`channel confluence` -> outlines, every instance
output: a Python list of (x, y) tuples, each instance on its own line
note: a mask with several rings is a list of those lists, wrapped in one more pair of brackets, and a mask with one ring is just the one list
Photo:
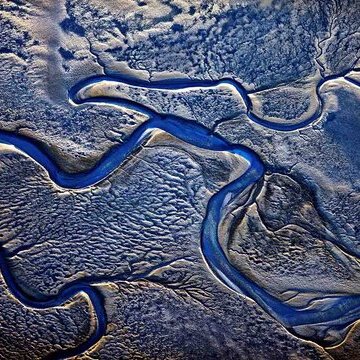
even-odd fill
[[(248, 117), (256, 123), (276, 131), (290, 131), (299, 129), (308, 125), (319, 119), (323, 111), (323, 101), (320, 94), (320, 89), (325, 82), (339, 78), (345, 78), (345, 74), (321, 79), (316, 88), (319, 106), (315, 114), (298, 124), (276, 124), (260, 118), (252, 112), (252, 103), (244, 87), (233, 79), (211, 80), (186, 80), (172, 79), (149, 82), (124, 76), (97, 76), (81, 81), (69, 91), (69, 101), (76, 105), (91, 104), (112, 104), (132, 109), (146, 115), (149, 119), (139, 126), (124, 142), (113, 147), (101, 158), (93, 168), (85, 172), (69, 173), (61, 169), (40, 143), (27, 136), (0, 130), (0, 143), (12, 145), (30, 157), (45, 169), (54, 183), (63, 188), (80, 189), (95, 185), (106, 178), (112, 173), (158, 129), (166, 132), (183, 141), (200, 148), (231, 153), (248, 161), (248, 167), (244, 174), (222, 188), (210, 198), (202, 226), (201, 239), (201, 249), (205, 260), (215, 277), (232, 290), (253, 300), (292, 333), (296, 334), (296, 326), (335, 322), (341, 329), (353, 323), (360, 318), (360, 295), (353, 295), (334, 297), (331, 312), (327, 309), (320, 310), (308, 308), (298, 308), (285, 304), (262, 288), (231, 264), (220, 244), (218, 230), (226, 208), (235, 198), (260, 180), (264, 173), (264, 166), (257, 154), (245, 146), (230, 143), (204, 126), (180, 116), (161, 114), (150, 108), (131, 100), (105, 96), (81, 99), (78, 95), (81, 90), (103, 81), (110, 81), (148, 89), (171, 90), (182, 90), (198, 88), (214, 88), (222, 85), (229, 86), (236, 90), (246, 104)], [(89, 349), (105, 334), (107, 321), (102, 296), (92, 283), (106, 279), (81, 279), (64, 286), (55, 297), (32, 298), (23, 292), (10, 272), (2, 249), (0, 256), (0, 268), (10, 291), (23, 305), (42, 309), (61, 305), (75, 295), (82, 292), (87, 294), (96, 313), (97, 323), (96, 329), (86, 342), (71, 350), (61, 350), (55, 357), (62, 358), (79, 354)], [(310, 339), (321, 343), (323, 339)]]

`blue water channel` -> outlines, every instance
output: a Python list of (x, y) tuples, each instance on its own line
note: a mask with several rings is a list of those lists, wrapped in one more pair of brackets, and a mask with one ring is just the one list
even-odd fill
[[(183, 141), (199, 148), (231, 153), (246, 160), (248, 167), (244, 174), (221, 189), (209, 199), (205, 218), (202, 225), (201, 240), (201, 249), (205, 260), (215, 277), (233, 291), (245, 295), (254, 301), (291, 332), (296, 334), (295, 327), (308, 324), (331, 323), (340, 330), (360, 319), (360, 295), (341, 296), (332, 299), (332, 306), (323, 310), (307, 308), (297, 308), (282, 302), (262, 288), (231, 264), (219, 241), (219, 227), (227, 208), (233, 200), (260, 180), (264, 173), (264, 166), (259, 156), (250, 149), (244, 146), (230, 143), (219, 135), (215, 134), (202, 125), (179, 116), (159, 113), (152, 109), (131, 100), (104, 96), (82, 99), (79, 93), (83, 89), (103, 81), (109, 81), (149, 89), (173, 90), (190, 89), (195, 87), (210, 88), (224, 84), (233, 86), (243, 99), (248, 111), (249, 118), (259, 124), (278, 131), (292, 131), (308, 125), (318, 119), (322, 112), (322, 104), (320, 89), (325, 80), (321, 81), (317, 87), (319, 107), (315, 114), (300, 123), (295, 125), (272, 123), (253, 114), (251, 101), (245, 89), (236, 80), (228, 79), (214, 81), (202, 80), (161, 80), (152, 82), (121, 76), (97, 76), (82, 81), (69, 91), (69, 100), (78, 106), (83, 106), (87, 103), (92, 104), (111, 104), (129, 108), (146, 115), (149, 119), (139, 126), (123, 143), (113, 146), (97, 163), (93, 168), (85, 172), (71, 173), (62, 170), (46, 149), (43, 144), (29, 137), (12, 132), (0, 131), (0, 142), (14, 146), (42, 166), (48, 173), (52, 181), (60, 187), (71, 189), (80, 189), (95, 185), (109, 176), (157, 130), (162, 130)], [(9, 289), (16, 298), (26, 306), (42, 309), (61, 305), (75, 295), (82, 292), (88, 295), (96, 314), (97, 322), (96, 329), (86, 342), (73, 349), (59, 351), (55, 357), (62, 358), (79, 354), (90, 348), (105, 334), (107, 322), (103, 296), (92, 284), (101, 280), (95, 277), (78, 280), (63, 287), (56, 296), (36, 298), (29, 296), (17, 284), (16, 279), (8, 269), (6, 257), (1, 251), (0, 256), (0, 265), (3, 276)], [(310, 339), (323, 344), (323, 339), (314, 337)]]

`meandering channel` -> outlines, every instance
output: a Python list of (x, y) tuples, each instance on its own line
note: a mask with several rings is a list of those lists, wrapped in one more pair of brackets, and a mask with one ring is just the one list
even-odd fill
[[(179, 78), (156, 80), (148, 81), (126, 75), (105, 75), (95, 76), (82, 80), (69, 91), (69, 96), (75, 103), (92, 102), (104, 102), (111, 101), (115, 98), (101, 97), (89, 99), (81, 99), (77, 97), (80, 91), (97, 84), (106, 82), (120, 84), (138, 88), (163, 91), (163, 90), (172, 91), (192, 91), (202, 89), (216, 89), (222, 86), (233, 90), (242, 100), (246, 108), (246, 114), (250, 121), (267, 128), (278, 131), (292, 131), (301, 129), (309, 125), (314, 123), (321, 118), (324, 108), (324, 100), (321, 94), (321, 90), (326, 83), (337, 80), (343, 79), (357, 87), (360, 86), (359, 82), (348, 75), (353, 71), (360, 71), (356, 68), (334, 75), (329, 75), (320, 79), (316, 85), (315, 89), (317, 104), (316, 109), (312, 115), (297, 123), (293, 123), (289, 122), (279, 123), (268, 120), (256, 114), (253, 109), (253, 103), (249, 95), (257, 93), (254, 91), (249, 91), (238, 81), (232, 78), (224, 78), (217, 80), (198, 80)], [(122, 101), (122, 106), (137, 110), (147, 115), (159, 114), (154, 110), (132, 101), (125, 98), (121, 99), (117, 98), (118, 101)]]
[[(81, 98), (78, 93), (83, 89), (103, 81), (110, 81), (148, 89), (175, 90), (195, 88), (213, 88), (221, 85), (232, 86), (243, 99), (247, 107), (249, 118), (259, 124), (278, 131), (292, 131), (308, 125), (320, 117), (323, 110), (323, 103), (320, 92), (321, 86), (327, 81), (338, 77), (329, 77), (318, 84), (317, 89), (319, 108), (315, 114), (298, 124), (274, 124), (253, 114), (251, 101), (245, 89), (238, 83), (231, 79), (213, 81), (203, 80), (160, 80), (152, 83), (141, 80), (122, 76), (97, 76), (82, 81), (69, 91), (70, 101), (79, 106), (89, 103), (94, 104), (111, 104), (129, 108), (146, 115), (149, 119), (142, 124), (122, 143), (115, 146), (108, 151), (90, 171), (75, 173), (64, 172), (40, 143), (29, 137), (10, 132), (0, 131), (0, 142), (14, 146), (42, 166), (47, 172), (51, 180), (57, 185), (64, 188), (79, 189), (92, 186), (105, 179), (114, 171), (151, 136), (153, 132), (159, 129), (190, 144), (200, 148), (231, 153), (246, 160), (249, 166), (244, 174), (218, 191), (208, 202), (206, 214), (202, 225), (201, 248), (205, 261), (217, 279), (234, 291), (250, 298), (276, 319), (293, 334), (297, 334), (296, 327), (306, 325), (330, 323), (339, 329), (345, 328), (360, 318), (360, 295), (353, 295), (333, 297), (331, 308), (316, 309), (309, 307), (297, 308), (282, 302), (262, 288), (231, 264), (219, 241), (219, 226), (231, 202), (251, 186), (257, 183), (264, 175), (264, 166), (257, 154), (247, 147), (229, 142), (202, 125), (179, 116), (158, 113), (150, 108), (128, 99), (106, 97)], [(32, 298), (23, 292), (8, 268), (3, 249), (0, 253), (0, 268), (9, 289), (16, 298), (26, 306), (43, 309), (61, 305), (75, 295), (81, 292), (88, 295), (96, 315), (97, 324), (95, 332), (82, 344), (74, 349), (60, 351), (56, 355), (57, 359), (77, 355), (89, 349), (105, 334), (107, 321), (102, 296), (93, 284), (103, 279), (97, 278), (85, 278), (71, 283), (63, 287), (55, 297)], [(321, 344), (327, 344), (324, 340), (315, 336), (310, 339)]]

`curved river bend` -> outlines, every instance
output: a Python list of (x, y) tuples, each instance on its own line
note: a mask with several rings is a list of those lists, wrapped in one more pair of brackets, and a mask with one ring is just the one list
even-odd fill
[[(0, 143), (12, 145), (30, 157), (44, 168), (53, 182), (62, 188), (79, 189), (89, 187), (103, 180), (114, 171), (158, 129), (162, 130), (194, 146), (215, 151), (225, 151), (247, 160), (248, 167), (244, 174), (218, 191), (209, 200), (205, 217), (202, 225), (201, 248), (205, 261), (217, 279), (234, 291), (253, 300), (291, 332), (296, 335), (296, 326), (330, 323), (340, 330), (360, 319), (360, 295), (353, 295), (334, 297), (331, 309), (296, 308), (280, 301), (243, 274), (231, 264), (220, 243), (218, 235), (220, 224), (229, 205), (241, 194), (260, 180), (264, 173), (264, 166), (259, 157), (250, 149), (242, 145), (232, 144), (203, 126), (182, 117), (158, 113), (152, 109), (127, 99), (106, 97), (106, 96), (82, 99), (78, 96), (80, 91), (102, 81), (110, 81), (148, 89), (175, 90), (197, 88), (212, 88), (222, 85), (232, 86), (243, 99), (247, 107), (249, 118), (259, 124), (278, 131), (291, 131), (306, 126), (319, 118), (322, 114), (323, 104), (320, 94), (320, 87), (328, 80), (332, 80), (338, 77), (330, 77), (320, 82), (317, 87), (319, 107), (316, 113), (301, 123), (293, 125), (275, 124), (260, 118), (252, 113), (252, 105), (247, 92), (242, 86), (232, 79), (225, 79), (216, 81), (164, 80), (149, 83), (145, 81), (121, 76), (97, 76), (83, 81), (70, 90), (69, 97), (74, 104), (112, 104), (132, 109), (149, 117), (149, 119), (141, 125), (122, 143), (111, 148), (90, 171), (73, 174), (63, 171), (50, 156), (39, 142), (25, 136), (0, 130)], [(27, 306), (43, 309), (61, 305), (75, 295), (82, 292), (88, 295), (96, 315), (97, 325), (96, 329), (86, 342), (73, 349), (60, 351), (51, 357), (62, 358), (77, 355), (89, 349), (105, 334), (107, 321), (102, 295), (91, 283), (99, 282), (99, 278), (86, 278), (71, 283), (63, 287), (55, 297), (31, 298), (21, 290), (9, 269), (3, 251), (0, 251), (0, 268), (9, 289), (16, 298)], [(312, 338), (315, 342), (324, 343), (322, 338)]]

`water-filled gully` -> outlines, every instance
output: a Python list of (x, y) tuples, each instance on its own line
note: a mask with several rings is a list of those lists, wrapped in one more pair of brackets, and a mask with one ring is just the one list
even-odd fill
[[(232, 144), (202, 125), (179, 116), (159, 113), (150, 108), (128, 99), (104, 96), (88, 98), (82, 98), (78, 95), (82, 90), (104, 81), (144, 88), (174, 91), (196, 88), (212, 88), (222, 85), (232, 87), (244, 101), (249, 119), (261, 125), (276, 131), (290, 131), (302, 128), (319, 119), (323, 111), (323, 102), (320, 92), (322, 85), (327, 81), (339, 78), (344, 78), (344, 74), (326, 78), (320, 81), (316, 89), (318, 100), (318, 109), (314, 114), (300, 123), (290, 125), (271, 122), (261, 118), (253, 113), (251, 101), (246, 90), (236, 80), (226, 79), (213, 81), (207, 80), (182, 80), (172, 79), (149, 82), (124, 76), (96, 76), (82, 81), (69, 91), (69, 99), (74, 105), (81, 106), (85, 104), (111, 104), (129, 108), (148, 116), (149, 120), (140, 125), (124, 142), (113, 147), (103, 156), (93, 168), (88, 171), (77, 173), (67, 173), (60, 168), (41, 144), (35, 140), (19, 134), (4, 131), (0, 131), (0, 143), (12, 145), (30, 157), (44, 168), (53, 182), (62, 188), (79, 189), (91, 186), (105, 179), (113, 172), (158, 129), (162, 130), (190, 144), (200, 148), (231, 153), (246, 160), (249, 166), (244, 174), (221, 189), (209, 199), (205, 218), (202, 225), (201, 246), (204, 259), (216, 278), (235, 292), (249, 297), (283, 325), (287, 330), (296, 335), (296, 326), (329, 323), (336, 328), (342, 329), (360, 319), (360, 295), (351, 295), (334, 297), (331, 308), (317, 309), (308, 307), (298, 308), (282, 302), (262, 288), (231, 264), (220, 243), (218, 235), (219, 226), (228, 206), (245, 190), (263, 178), (264, 166), (260, 158), (250, 149), (242, 145)], [(102, 295), (92, 284), (96, 282), (121, 279), (121, 274), (117, 277), (103, 279), (96, 277), (79, 279), (63, 287), (56, 296), (37, 298), (30, 297), (18, 286), (15, 278), (8, 268), (3, 248), (0, 254), (0, 268), (9, 290), (24, 305), (34, 308), (43, 309), (61, 305), (78, 293), (86, 293), (90, 300), (96, 315), (97, 324), (95, 332), (84, 343), (73, 349), (60, 351), (51, 358), (62, 358), (79, 354), (89, 349), (105, 334), (107, 321)], [(309, 339), (330, 346), (321, 338), (315, 336)]]

